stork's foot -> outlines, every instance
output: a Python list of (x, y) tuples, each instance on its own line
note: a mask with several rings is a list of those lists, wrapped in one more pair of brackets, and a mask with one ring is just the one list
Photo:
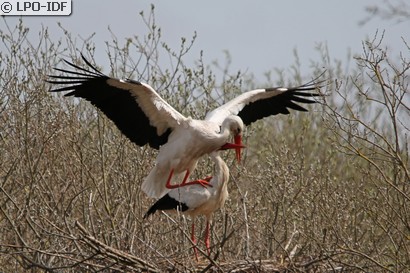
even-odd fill
[(187, 170), (184, 178), (181, 184), (171, 184), (171, 179), (175, 170), (172, 169), (169, 176), (166, 184), (166, 188), (171, 189), (173, 189), (191, 185), (200, 185), (204, 187), (211, 187), (213, 186), (209, 183), (212, 178), (212, 176), (207, 177), (203, 179), (194, 180), (189, 182), (187, 182), (190, 172)]
[(192, 181), (180, 184), (181, 187), (185, 186), (194, 185), (200, 185), (204, 187), (204, 188), (208, 187), (212, 187), (213, 186), (209, 183), (212, 178), (212, 176), (210, 176), (203, 179), (194, 180)]

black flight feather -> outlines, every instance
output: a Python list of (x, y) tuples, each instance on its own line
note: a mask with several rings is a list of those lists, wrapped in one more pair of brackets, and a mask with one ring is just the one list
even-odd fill
[[(246, 126), (258, 120), (272, 115), (283, 114), (290, 114), (289, 109), (306, 112), (308, 110), (296, 103), (310, 104), (318, 102), (313, 98), (324, 96), (323, 94), (311, 92), (311, 91), (319, 89), (325, 81), (315, 81), (323, 75), (323, 72), (319, 77), (307, 83), (297, 87), (291, 88), (278, 95), (265, 99), (258, 100), (245, 105), (238, 115), (243, 121)], [(278, 88), (266, 88), (265, 92), (273, 92), (278, 90)]]
[[(49, 83), (54, 84), (64, 85), (64, 87), (56, 88), (49, 91), (53, 92), (72, 91), (64, 95), (83, 98), (89, 101), (103, 112), (108, 118), (112, 120), (122, 133), (130, 139), (131, 141), (140, 146), (147, 144), (156, 149), (167, 142), (171, 129), (169, 128), (161, 135), (157, 135), (157, 128), (151, 125), (148, 118), (139, 106), (134, 97), (128, 90), (119, 88), (111, 85), (106, 82), (111, 78), (102, 73), (81, 55), (84, 61), (90, 69), (88, 70), (78, 66), (66, 60), (64, 60), (68, 65), (82, 72), (68, 70), (55, 68), (57, 71), (69, 74), (64, 76), (50, 75)], [(141, 85), (141, 83), (136, 81), (127, 81), (131, 84)]]

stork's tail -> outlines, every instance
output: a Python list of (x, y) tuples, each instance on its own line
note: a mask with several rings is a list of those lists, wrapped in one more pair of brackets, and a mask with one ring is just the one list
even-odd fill
[(158, 210), (176, 210), (185, 211), (189, 209), (187, 205), (178, 201), (166, 194), (166, 195), (161, 198), (151, 206), (144, 216), (144, 219), (148, 218), (151, 214), (153, 214)]
[(144, 181), (141, 187), (141, 188), (148, 196), (148, 197), (157, 199), (165, 195), (165, 194), (170, 190), (165, 187), (166, 181), (167, 180), (162, 181), (161, 179), (159, 180), (153, 180), (149, 179), (149, 175)]

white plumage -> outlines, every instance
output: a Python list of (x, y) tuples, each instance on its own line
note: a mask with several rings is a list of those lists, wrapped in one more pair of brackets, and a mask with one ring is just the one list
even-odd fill
[[(210, 249), (210, 226), (212, 219), (212, 214), (223, 206), (228, 196), (227, 184), (229, 180), (229, 168), (220, 156), (218, 152), (211, 153), (211, 158), (215, 164), (214, 176), (211, 178), (207, 178), (211, 187), (203, 187), (199, 185), (192, 185), (180, 188), (174, 189), (169, 192), (154, 204), (153, 204), (144, 217), (145, 218), (159, 210), (179, 210), (192, 217), (192, 235), (191, 239), (195, 242), (195, 217), (199, 215), (204, 215), (206, 219), (205, 243), (209, 255)], [(195, 254), (198, 260), (197, 252), (195, 248)]]
[[(208, 181), (198, 180), (187, 182), (190, 174), (195, 168), (199, 158), (204, 155), (220, 149), (236, 149), (238, 161), (240, 159), (241, 137), (244, 126), (264, 117), (281, 113), (289, 114), (288, 108), (300, 111), (308, 111), (294, 102), (313, 103), (317, 101), (309, 99), (321, 95), (315, 92), (306, 92), (317, 89), (319, 83), (312, 81), (304, 85), (292, 88), (276, 88), (258, 89), (244, 93), (207, 114), (204, 120), (198, 120), (186, 117), (177, 111), (158, 95), (154, 89), (147, 84), (127, 79), (123, 80), (111, 78), (103, 74), (82, 57), (90, 69), (85, 69), (66, 61), (65, 62), (81, 72), (73, 71), (56, 68), (56, 70), (69, 75), (51, 76), (48, 82), (67, 86), (51, 90), (52, 92), (71, 91), (64, 96), (72, 96), (84, 98), (103, 111), (130, 140), (140, 146), (147, 144), (154, 148), (160, 150), (155, 165), (143, 183), (142, 188), (149, 196), (157, 198), (162, 196), (170, 189), (182, 186), (196, 184), (206, 185)], [(228, 142), (233, 135), (236, 144)], [(182, 180), (181, 184), (175, 184), (175, 179)]]
[[(180, 126), (171, 133), (166, 144), (160, 147), (158, 157), (157, 155), (156, 164), (142, 184), (142, 190), (152, 197), (160, 197), (164, 195), (170, 187), (165, 187), (172, 169), (177, 176), (176, 181), (187, 181), (181, 177), (186, 172), (191, 173), (196, 167), (198, 159), (205, 154), (218, 150), (226, 144), (232, 134), (237, 135), (243, 131), (243, 122), (239, 119), (228, 117), (222, 125), (222, 130), (217, 123), (191, 119), (189, 118), (183, 121)], [(197, 184), (197, 180), (188, 183), (192, 183)], [(208, 183), (202, 180), (203, 185)], [(183, 185), (188, 185), (185, 182)]]

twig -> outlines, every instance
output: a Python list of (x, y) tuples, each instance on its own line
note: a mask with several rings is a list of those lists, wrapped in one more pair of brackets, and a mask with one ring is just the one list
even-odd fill
[(100, 254), (116, 260), (125, 265), (130, 266), (149, 272), (161, 272), (157, 268), (146, 261), (135, 256), (114, 248), (107, 245), (101, 242), (89, 234), (87, 230), (77, 221), (75, 224), (82, 234), (82, 238), (85, 243), (91, 247)]

